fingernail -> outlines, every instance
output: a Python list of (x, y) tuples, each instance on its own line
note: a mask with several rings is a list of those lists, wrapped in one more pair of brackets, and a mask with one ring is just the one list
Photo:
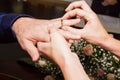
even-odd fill
[(32, 59), (33, 61), (37, 61), (39, 57), (40, 56), (34, 55)]

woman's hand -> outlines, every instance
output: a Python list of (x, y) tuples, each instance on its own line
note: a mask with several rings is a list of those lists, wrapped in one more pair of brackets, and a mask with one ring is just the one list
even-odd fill
[[(89, 80), (89, 79), (80, 62), (78, 56), (74, 53), (71, 52), (69, 44), (59, 32), (55, 29), (51, 29), (50, 33), (50, 37), (51, 39), (49, 43), (44, 43), (40, 42), (39, 41), (37, 45), (40, 52), (44, 52), (42, 53), (51, 59), (58, 64), (63, 73), (65, 80), (78, 80), (76, 79), (83, 80)], [(76, 73), (76, 75), (73, 74)]]
[(75, 34), (79, 34), (81, 37), (82, 38), (94, 44), (101, 46), (106, 49), (110, 51), (115, 54), (115, 55), (120, 56), (120, 41), (115, 39), (109, 35), (99, 20), (97, 16), (90, 8), (84, 0), (76, 2), (74, 2), (69, 5), (66, 10), (68, 12), (63, 16), (63, 20), (64, 19), (66, 20), (71, 18), (74, 17), (81, 18), (85, 19), (86, 23), (83, 29), (80, 30), (71, 28), (72, 27), (63, 27), (65, 30)]
[(75, 33), (80, 35), (81, 37), (81, 38), (85, 39), (90, 42), (98, 45), (99, 44), (103, 41), (107, 40), (110, 37), (106, 30), (105, 30), (103, 26), (100, 22), (97, 16), (90, 8), (84, 0), (80, 1), (77, 1), (72, 3), (66, 8), (66, 12), (68, 12), (63, 16), (64, 17), (62, 18), (66, 20), (71, 18), (74, 17), (81, 18), (85, 19), (86, 23), (83, 29), (74, 29), (70, 27), (63, 27), (64, 29), (72, 33)]
[(69, 44), (65, 39), (58, 31), (59, 30), (53, 29), (51, 29), (50, 32), (50, 42), (38, 42), (37, 44), (38, 50), (48, 57), (54, 61), (58, 64), (64, 62), (64, 60), (67, 56), (68, 58), (70, 54), (71, 55), (70, 45)]

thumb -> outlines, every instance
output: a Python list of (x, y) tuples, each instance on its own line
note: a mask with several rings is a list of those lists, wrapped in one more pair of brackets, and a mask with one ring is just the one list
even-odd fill
[(39, 53), (35, 45), (30, 41), (25, 41), (24, 48), (25, 46), (25, 49), (32, 58), (33, 61), (37, 61), (39, 57)]
[(37, 45), (38, 50), (47, 56), (49, 56), (51, 53), (51, 47), (50, 42), (38, 42)]

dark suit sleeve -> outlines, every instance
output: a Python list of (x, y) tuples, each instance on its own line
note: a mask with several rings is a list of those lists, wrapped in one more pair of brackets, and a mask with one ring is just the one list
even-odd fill
[(0, 13), (0, 43), (4, 43), (13, 42), (17, 41), (14, 33), (11, 28), (13, 24), (18, 18), (23, 17), (31, 17), (31, 16), (24, 14), (8, 14)]

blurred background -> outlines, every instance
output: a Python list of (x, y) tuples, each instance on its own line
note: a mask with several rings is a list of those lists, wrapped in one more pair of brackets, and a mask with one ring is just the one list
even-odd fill
[[(0, 0), (0, 12), (9, 13), (17, 13), (28, 14), (36, 18), (43, 19), (51, 19), (61, 17), (63, 16), (65, 12), (64, 10), (70, 3), (74, 1), (79, 1), (77, 0)], [(86, 0), (89, 5), (97, 14), (105, 28), (110, 32), (114, 34), (115, 38), (120, 39), (120, 7), (120, 0)], [(16, 60), (22, 57), (30, 56), (24, 51), (23, 51), (18, 43), (9, 43), (7, 44), (0, 44), (0, 60)], [(84, 25), (83, 23), (82, 25), (78, 25), (78, 26), (83, 27)]]

